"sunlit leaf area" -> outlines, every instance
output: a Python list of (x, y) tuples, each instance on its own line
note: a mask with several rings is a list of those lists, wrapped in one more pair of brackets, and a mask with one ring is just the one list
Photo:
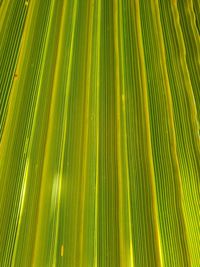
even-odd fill
[(0, 0), (0, 267), (200, 267), (200, 1), (196, 0)]

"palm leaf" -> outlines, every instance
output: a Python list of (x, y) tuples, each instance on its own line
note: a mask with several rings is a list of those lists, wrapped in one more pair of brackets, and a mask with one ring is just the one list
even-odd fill
[(200, 74), (199, 2), (195, 0), (164, 1), (160, 0), (66, 0), (62, 1), (50, 0), (12, 0), (2, 0), (0, 12), (1, 46), (0, 133), (0, 266), (35, 267), (52, 266), (137, 267), (158, 266), (195, 267), (200, 266), (200, 197), (199, 193), (200, 165), (200, 140), (199, 132), (200, 110)]

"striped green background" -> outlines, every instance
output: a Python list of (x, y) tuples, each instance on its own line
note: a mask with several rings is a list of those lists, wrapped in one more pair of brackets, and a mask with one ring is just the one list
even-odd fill
[(200, 267), (200, 59), (200, 2), (195, 0), (13, 0), (0, 0), (0, 183), (0, 267), (160, 267)]

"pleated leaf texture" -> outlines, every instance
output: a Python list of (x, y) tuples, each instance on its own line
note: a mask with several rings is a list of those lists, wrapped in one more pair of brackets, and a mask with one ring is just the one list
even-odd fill
[(200, 1), (196, 0), (35, 0), (0, 0), (0, 6), (0, 137), (0, 267), (187, 267), (200, 267), (200, 60)]

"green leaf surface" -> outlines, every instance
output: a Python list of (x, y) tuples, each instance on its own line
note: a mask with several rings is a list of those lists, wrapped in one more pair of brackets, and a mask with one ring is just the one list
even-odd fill
[(200, 64), (200, 3), (196, 0), (44, 0), (1, 0), (0, 5), (0, 188), (0, 267), (137, 267), (200, 267)]

